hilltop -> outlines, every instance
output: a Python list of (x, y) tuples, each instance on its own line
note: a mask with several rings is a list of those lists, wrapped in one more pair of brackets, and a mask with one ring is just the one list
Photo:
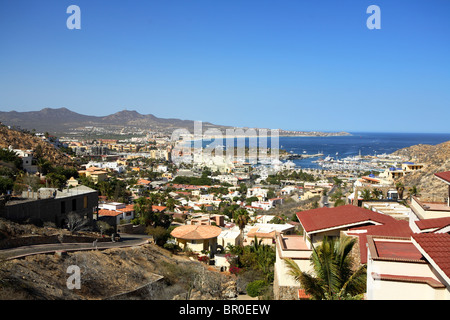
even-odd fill
[(422, 170), (407, 175), (398, 180), (404, 184), (406, 187), (417, 186), (419, 189), (421, 197), (430, 200), (443, 201), (443, 197), (447, 196), (448, 189), (447, 185), (439, 181), (434, 175), (435, 173), (450, 170), (450, 141), (449, 141), (435, 145), (426, 145), (420, 144), (398, 150), (392, 154), (403, 157), (407, 161), (426, 164)]

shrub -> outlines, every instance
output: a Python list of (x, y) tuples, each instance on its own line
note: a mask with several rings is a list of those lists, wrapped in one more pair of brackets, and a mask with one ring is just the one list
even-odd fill
[(159, 226), (155, 227), (147, 227), (146, 231), (148, 235), (154, 236), (153, 237), (153, 238), (156, 244), (160, 246), (163, 246), (166, 242), (170, 235), (170, 234), (167, 229), (166, 229), (162, 227)]
[(250, 297), (256, 297), (260, 295), (267, 285), (267, 283), (263, 280), (256, 280), (252, 282), (251, 282), (248, 284), (246, 289), (247, 293)]

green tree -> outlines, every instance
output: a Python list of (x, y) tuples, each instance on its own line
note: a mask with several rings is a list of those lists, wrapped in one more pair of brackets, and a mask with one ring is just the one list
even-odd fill
[(296, 263), (291, 259), (286, 259), (285, 262), (289, 270), (289, 274), (293, 276), (295, 280), (299, 282), (307, 294), (311, 295), (313, 299), (320, 300), (327, 300), (355, 298), (360, 298), (366, 289), (366, 265), (357, 266), (350, 253), (356, 243), (356, 239), (344, 236), (337, 241), (327, 237), (324, 238), (322, 244), (316, 247), (313, 246), (313, 252), (310, 259), (313, 270), (311, 273), (302, 271)]
[(368, 201), (366, 200), (371, 200), (372, 198), (372, 194), (370, 190), (368, 189), (364, 189), (363, 191), (362, 189), (361, 195), (362, 199)]
[(408, 189), (408, 192), (410, 196), (418, 196), (419, 194), (419, 188), (418, 190), (417, 186), (413, 185), (415, 186), (412, 186), (412, 187)]
[(3, 194), (7, 192), (7, 191), (11, 191), (13, 190), (14, 182), (11, 178), (7, 178), (3, 177), (0, 176), (0, 194)]
[(238, 226), (242, 234), (246, 224), (250, 221), (250, 217), (248, 211), (242, 207), (234, 212), (234, 220), (235, 222)]
[(260, 295), (263, 291), (266, 288), (267, 284), (264, 280), (254, 280), (247, 285), (246, 290), (247, 294), (251, 297), (256, 297)]
[(401, 182), (397, 182), (395, 186), (398, 193), (398, 197), (400, 201), (401, 200), (403, 199), (403, 195), (405, 187), (403, 183)]
[(372, 197), (375, 199), (379, 199), (380, 197), (381, 195), (382, 197), (382, 191), (378, 189), (373, 189), (372, 192)]

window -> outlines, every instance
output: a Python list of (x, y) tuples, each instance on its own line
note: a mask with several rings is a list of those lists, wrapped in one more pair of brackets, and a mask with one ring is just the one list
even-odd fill
[(88, 198), (89, 197), (85, 196), (84, 195), (83, 202), (84, 209), (86, 209), (88, 205)]
[(72, 199), (72, 211), (76, 211), (77, 209), (77, 203), (76, 199)]
[(61, 203), (61, 214), (65, 214), (66, 212), (66, 208), (65, 203), (63, 200)]

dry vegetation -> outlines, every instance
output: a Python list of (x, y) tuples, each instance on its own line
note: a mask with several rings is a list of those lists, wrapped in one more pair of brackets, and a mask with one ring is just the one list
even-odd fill
[(418, 186), (421, 198), (433, 201), (443, 201), (448, 192), (448, 188), (446, 184), (436, 178), (434, 174), (438, 172), (449, 171), (450, 169), (450, 141), (436, 145), (417, 145), (395, 151), (394, 155), (400, 155), (413, 162), (425, 164), (425, 168), (417, 172), (409, 174), (398, 180), (408, 187), (404, 190), (407, 192), (408, 188), (414, 186)]
[[(19, 259), (0, 261), (0, 300), (79, 300), (106, 299), (127, 292), (135, 290), (163, 276), (163, 279), (149, 289), (141, 290), (137, 295), (133, 295), (132, 299), (162, 299), (166, 300), (177, 299), (186, 299), (187, 295), (192, 299), (223, 299), (232, 297), (236, 292), (236, 285), (235, 280), (232, 276), (218, 272), (197, 261), (193, 261), (182, 255), (173, 255), (168, 251), (153, 244), (126, 248), (72, 252), (64, 254), (44, 254), (34, 255)], [(32, 235), (50, 235), (63, 230), (46, 227), (42, 228), (27, 224), (18, 224), (0, 218), (0, 229), (2, 237), (13, 238)], [(67, 268), (72, 265), (80, 267), (81, 277), (81, 289), (68, 289), (66, 283), (71, 274), (67, 272)]]

